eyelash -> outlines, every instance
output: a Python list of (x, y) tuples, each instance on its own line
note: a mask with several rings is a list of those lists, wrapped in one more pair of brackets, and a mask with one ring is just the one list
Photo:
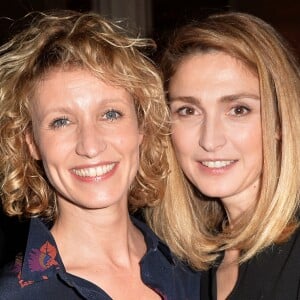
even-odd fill
[[(105, 119), (106, 119), (112, 122), (118, 119), (123, 116), (123, 113), (117, 110), (113, 109), (109, 109), (109, 110), (105, 112), (103, 116), (104, 118)], [(108, 114), (112, 114), (113, 113), (118, 115), (116, 116), (115, 114), (112, 118), (112, 115), (109, 119)]]
[[(236, 106), (230, 109), (229, 114), (235, 116), (240, 117), (248, 114), (251, 110), (249, 107), (243, 105), (240, 105)], [(239, 110), (243, 112), (241, 113), (236, 113), (236, 110)]]
[[(176, 111), (177, 114), (181, 116), (183, 116), (194, 115), (195, 113), (195, 109), (191, 107), (185, 106), (178, 108)], [(187, 109), (190, 112), (188, 113), (187, 114)]]
[[(66, 126), (70, 123), (69, 119), (65, 116), (54, 119), (49, 125), (49, 127), (52, 129), (58, 129)], [(103, 114), (103, 118), (111, 122), (112, 122), (118, 119), (123, 116), (123, 113), (114, 109), (110, 109)], [(110, 114), (116, 114), (113, 116), (107, 116)]]
[[(244, 105), (239, 105), (235, 106), (230, 109), (228, 114), (232, 116), (239, 117), (245, 116), (246, 115), (251, 112), (251, 109), (248, 107)], [(184, 106), (179, 108), (174, 112), (181, 117), (185, 117), (189, 116), (197, 114), (196, 113), (196, 109), (195, 109), (192, 107), (186, 106)], [(237, 113), (237, 110), (241, 111)]]
[(65, 123), (69, 122), (68, 123), (70, 122), (67, 117), (63, 116), (65, 117), (60, 117), (55, 119), (50, 123), (49, 127), (54, 129), (58, 129), (66, 126), (69, 125)]

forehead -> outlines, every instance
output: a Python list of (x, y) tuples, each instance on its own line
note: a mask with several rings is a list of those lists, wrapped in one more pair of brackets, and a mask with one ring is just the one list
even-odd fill
[(212, 50), (207, 52), (194, 52), (183, 57), (179, 62), (175, 70), (174, 76), (177, 72), (185, 71), (189, 71), (194, 73), (197, 72), (206, 72), (214, 68), (220, 69), (218, 70), (235, 68), (246, 73), (250, 73), (254, 76), (259, 75), (253, 69), (240, 59), (233, 56), (225, 52), (216, 50)]
[(186, 96), (190, 94), (199, 93), (199, 95), (203, 95), (207, 93), (214, 95), (222, 94), (230, 92), (231, 93), (254, 92), (259, 94), (259, 83), (257, 75), (241, 61), (223, 52), (217, 51), (212, 52), (192, 54), (185, 57), (180, 63), (175, 73), (170, 80), (169, 89), (170, 97), (179, 96)]
[(36, 95), (40, 94), (44, 92), (55, 92), (78, 91), (86, 89), (101, 89), (103, 94), (123, 94), (129, 96), (129, 94), (125, 88), (119, 85), (115, 84), (102, 76), (102, 73), (100, 77), (95, 73), (83, 68), (53, 68), (46, 72), (40, 79), (36, 81), (34, 88), (34, 94)]
[(130, 94), (123, 88), (117, 87), (101, 80), (90, 72), (86, 70), (78, 69), (67, 70), (58, 69), (54, 69), (45, 74), (41, 80), (37, 82), (30, 105), (31, 113), (39, 113), (44, 116), (53, 111), (66, 110), (73, 110), (75, 109), (84, 110), (88, 108), (93, 108), (95, 109), (106, 106), (122, 105), (123, 108), (134, 109), (135, 104)]

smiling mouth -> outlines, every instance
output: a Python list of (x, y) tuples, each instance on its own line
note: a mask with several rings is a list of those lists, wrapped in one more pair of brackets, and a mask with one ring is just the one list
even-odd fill
[(235, 160), (222, 160), (224, 161), (219, 160), (217, 161), (201, 161), (201, 164), (209, 168), (223, 168), (235, 162)]
[(105, 165), (95, 167), (78, 169), (73, 169), (73, 171), (77, 176), (84, 177), (99, 177), (104, 175), (108, 173), (113, 169), (116, 164), (117, 163), (113, 163)]

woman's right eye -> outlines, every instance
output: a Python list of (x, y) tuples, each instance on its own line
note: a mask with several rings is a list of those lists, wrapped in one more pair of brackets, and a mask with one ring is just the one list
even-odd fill
[(58, 118), (54, 120), (50, 123), (50, 127), (56, 129), (61, 128), (66, 126), (71, 122), (65, 117), (61, 118)]
[(176, 111), (178, 115), (183, 116), (194, 115), (195, 113), (195, 109), (191, 107), (180, 107), (180, 108), (176, 110), (178, 111)]

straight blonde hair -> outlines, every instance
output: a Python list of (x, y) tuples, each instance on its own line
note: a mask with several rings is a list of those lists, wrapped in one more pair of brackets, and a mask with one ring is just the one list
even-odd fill
[[(170, 246), (177, 255), (197, 269), (205, 269), (212, 265), (218, 256), (220, 251), (236, 247), (241, 250), (240, 262), (244, 262), (269, 245), (286, 240), (299, 225), (300, 155), (300, 76), (298, 64), (283, 38), (268, 24), (259, 18), (247, 14), (230, 12), (211, 16), (201, 22), (195, 22), (180, 29), (171, 40), (162, 58), (161, 63), (165, 84), (166, 91), (169, 81), (176, 72), (177, 66), (189, 55), (214, 51), (221, 51), (239, 60), (248, 68), (258, 76), (260, 88), (262, 136), (263, 148), (263, 165), (261, 189), (255, 207), (245, 213), (233, 229), (229, 228), (227, 217), (223, 205), (219, 199), (209, 199), (203, 195), (192, 186), (186, 188), (190, 195), (188, 209), (180, 209), (185, 205), (176, 201), (176, 196), (172, 198), (175, 203), (166, 201), (161, 203), (161, 207), (155, 207), (151, 213), (150, 223), (152, 227)], [(175, 209), (177, 214), (171, 213)]]

